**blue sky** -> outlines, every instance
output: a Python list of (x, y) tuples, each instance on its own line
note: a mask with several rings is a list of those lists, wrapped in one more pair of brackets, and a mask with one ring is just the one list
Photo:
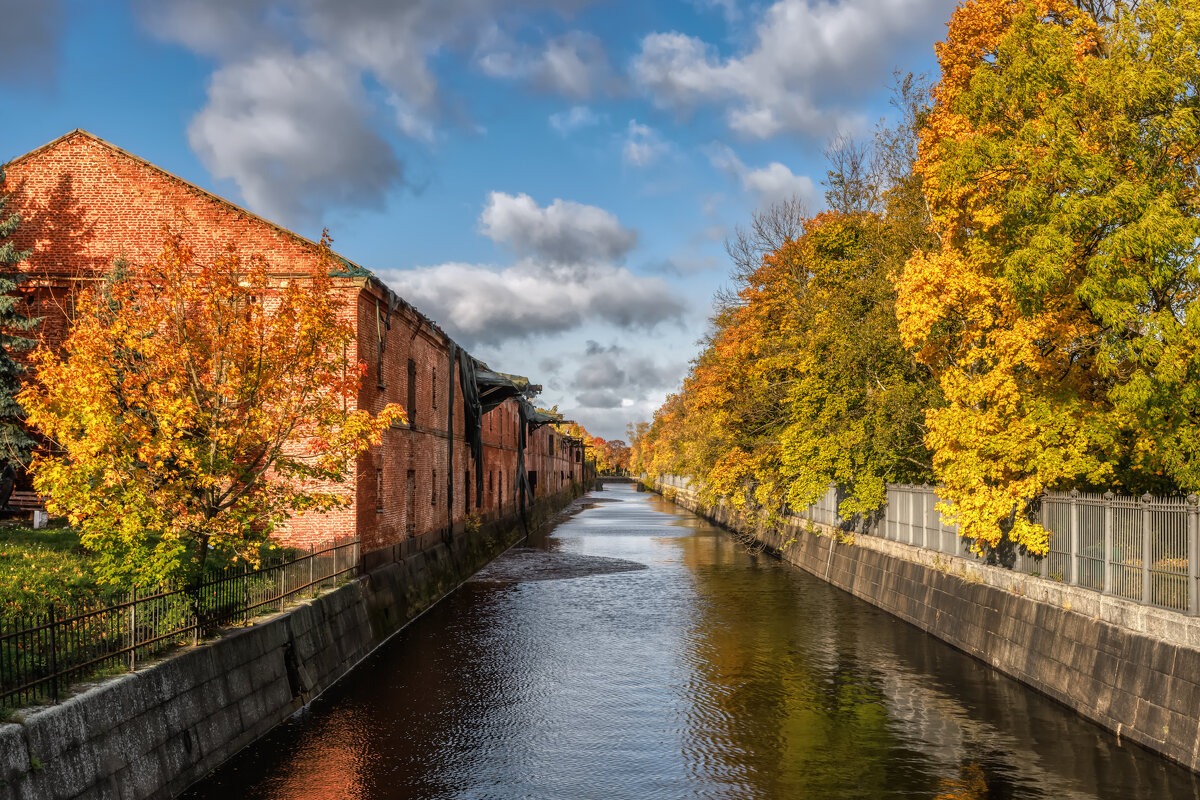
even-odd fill
[(80, 127), (313, 239), (327, 225), (340, 253), (368, 267), (494, 368), (528, 375), (545, 386), (542, 398), (602, 437), (623, 439), (626, 422), (644, 420), (681, 380), (706, 328), (713, 293), (728, 280), (723, 241), (757, 209), (797, 194), (814, 213), (822, 208), (823, 151), (836, 134), (864, 138), (887, 113), (893, 70), (934, 73), (933, 49), (954, 6), (953, 0), (681, 0), (674, 2), (557, 0), (0, 0), (6, 48), (0, 56), (0, 162)]

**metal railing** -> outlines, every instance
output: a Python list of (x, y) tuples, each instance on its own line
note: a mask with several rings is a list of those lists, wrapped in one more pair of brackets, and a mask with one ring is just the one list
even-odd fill
[[(1143, 604), (1200, 616), (1200, 498), (1193, 494), (1186, 498), (1085, 493), (1046, 492), (1035, 505), (1035, 520), (1049, 532), (1049, 552), (1043, 557), (1017, 551), (1010, 560), (1009, 568)], [(889, 483), (885, 507), (874, 517), (843, 518), (838, 511), (846, 496), (833, 485), (813, 503), (801, 509), (784, 508), (785, 515), (833, 527), (916, 546), (959, 557), (983, 558), (971, 550), (973, 540), (959, 536), (957, 526), (947, 524), (936, 506), (943, 501), (936, 486)], [(693, 488), (691, 479), (664, 474), (657, 479), (664, 486), (679, 489)]]
[[(1049, 553), (1038, 558), (1022, 551), (1015, 555), (1010, 568), (1147, 605), (1200, 616), (1200, 500), (1195, 496), (1161, 498), (1146, 494), (1139, 498), (1108, 493), (1098, 494), (1074, 491), (1045, 493), (1036, 506), (1035, 520), (1049, 532)], [(859, 531), (957, 556), (980, 557), (971, 552), (971, 540), (959, 537), (954, 526), (946, 525), (934, 507), (941, 500), (934, 486), (890, 485), (882, 526)]]
[(159, 655), (178, 644), (196, 641), (215, 626), (246, 621), (267, 611), (282, 611), (289, 600), (306, 591), (337, 584), (343, 576), (357, 571), (359, 562), (359, 539), (349, 538), (335, 541), (295, 558), (255, 567), (229, 568), (210, 577), (197, 586), (185, 587), (170, 585), (153, 589), (134, 589), (126, 601), (97, 608), (67, 608), (51, 605), (46, 613), (0, 619), (0, 707), (13, 707), (45, 699), (58, 700), (71, 683), (107, 674), (134, 670), (138, 663)]

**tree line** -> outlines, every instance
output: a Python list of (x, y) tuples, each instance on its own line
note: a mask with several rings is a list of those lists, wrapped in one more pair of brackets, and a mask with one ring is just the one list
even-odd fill
[(832, 481), (844, 489), (843, 514), (870, 513), (882, 507), (888, 482), (936, 482), (944, 486), (945, 513), (981, 550), (1009, 541), (1036, 554), (1047, 551), (1047, 533), (1032, 520), (1031, 505), (1047, 488), (1182, 493), (1200, 490), (1200, 96), (1200, 9), (1186, 0), (966, 0), (951, 15), (945, 41), (935, 46), (941, 75), (932, 86), (907, 75), (894, 88), (895, 124), (880, 127), (868, 142), (836, 140), (827, 151), (826, 211), (811, 216), (795, 201), (760, 212), (729, 243), (733, 288), (717, 297), (709, 333), (681, 388), (635, 431), (632, 444), (634, 470), (696, 476), (708, 495), (769, 516), (813, 502)]

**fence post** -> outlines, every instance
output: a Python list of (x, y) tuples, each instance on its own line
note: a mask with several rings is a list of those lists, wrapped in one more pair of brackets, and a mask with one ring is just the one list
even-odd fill
[(917, 513), (916, 509), (917, 485), (913, 484), (908, 486), (909, 500), (909, 544), (916, 547), (916, 525)]
[(1112, 545), (1113, 523), (1113, 503), (1115, 496), (1112, 491), (1106, 491), (1103, 496), (1104, 502), (1103, 517), (1102, 543), (1104, 558), (1104, 567), (1102, 589), (1103, 594), (1112, 594), (1113, 588), (1112, 563)]
[(309, 594), (315, 594), (315, 589), (313, 585), (314, 581), (315, 544), (310, 543), (309, 568)]
[(130, 603), (129, 626), (129, 640), (130, 644), (129, 659), (129, 668), (130, 672), (136, 671), (136, 604), (137, 594), (136, 585), (131, 587)]
[(1070, 493), (1069, 547), (1069, 563), (1068, 568), (1070, 585), (1078, 585), (1078, 577), (1079, 529), (1079, 489), (1072, 489)]
[(1149, 506), (1153, 496), (1147, 491), (1141, 498), (1142, 508), (1141, 520), (1142, 524), (1142, 603), (1148, 605), (1152, 602), (1151, 577), (1150, 572), (1151, 550), (1151, 517)]
[(935, 492), (933, 496), (933, 511), (937, 524), (937, 549), (939, 553), (947, 553), (945, 538), (946, 531), (943, 518), (941, 513), (936, 507), (940, 499)]
[(1188, 613), (1192, 615), (1200, 615), (1200, 506), (1200, 497), (1193, 493), (1188, 495), (1187, 500), (1188, 562), (1189, 589), (1188, 598), (1189, 602)]
[(59, 693), (59, 688), (57, 658), (56, 635), (56, 621), (55, 606), (52, 602), (49, 606), (48, 616), (49, 640), (49, 655), (51, 678), (51, 691), (54, 702), (58, 703)]
[(279, 569), (279, 610), (281, 613), (284, 609), (284, 581), (286, 569), (286, 562), (281, 562)]
[(926, 483), (920, 487), (919, 494), (921, 498), (921, 512), (920, 516), (921, 524), (921, 548), (928, 548), (928, 497), (929, 485)]

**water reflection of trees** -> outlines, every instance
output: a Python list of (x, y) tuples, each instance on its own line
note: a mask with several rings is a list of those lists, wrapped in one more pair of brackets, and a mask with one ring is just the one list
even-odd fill
[(814, 578), (763, 556), (750, 557), (727, 537), (678, 538), (683, 559), (693, 573), (700, 598), (688, 641), (688, 666), (695, 672), (686, 689), (699, 695), (687, 720), (689, 738), (698, 744), (722, 742), (725, 749), (693, 764), (698, 772), (722, 758), (726, 774), (738, 765), (748, 796), (813, 798), (919, 796), (951, 800), (1020, 797), (1091, 798), (1200, 797), (1195, 776), (1135, 746), (1121, 747), (1114, 738), (1064, 708), (940, 642)]
[(928, 759), (905, 742), (889, 719), (886, 700), (876, 678), (857, 661), (854, 644), (859, 624), (828, 591), (803, 592), (792, 574), (761, 556), (746, 567), (748, 556), (725, 538), (704, 536), (677, 539), (685, 563), (692, 569), (701, 601), (687, 645), (686, 662), (693, 675), (684, 689), (692, 700), (686, 723), (692, 770), (725, 779), (736, 774), (745, 797), (878, 797), (909, 793), (934, 796), (939, 780)]

